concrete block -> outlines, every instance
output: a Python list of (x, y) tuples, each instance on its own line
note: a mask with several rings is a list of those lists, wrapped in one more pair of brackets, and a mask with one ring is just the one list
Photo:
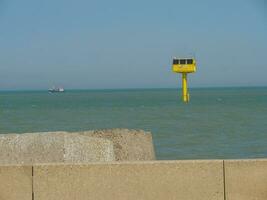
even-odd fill
[(32, 198), (32, 167), (30, 166), (0, 166), (0, 200), (31, 200)]
[(59, 139), (58, 135), (65, 134), (64, 132), (59, 132), (57, 133), (47, 133), (43, 134), (39, 133), (12, 134), (0, 135), (0, 164), (27, 164), (48, 162), (63, 162), (63, 157), (64, 151), (63, 147), (64, 143), (64, 138)]
[(47, 133), (38, 133), (16, 134), (12, 134), (0, 135), (0, 164), (23, 164), (46, 163), (83, 163), (101, 161), (111, 161), (115, 160), (113, 146), (112, 142), (106, 139), (88, 137), (78, 134), (63, 132), (51, 132)]
[(103, 138), (111, 140), (113, 142), (114, 146), (115, 157), (116, 161), (126, 161), (151, 160), (155, 160), (155, 155), (153, 142), (151, 133), (140, 130), (117, 129), (111, 129), (109, 130), (104, 130), (88, 131), (78, 132), (82, 135), (83, 135), (91, 137)]
[(263, 160), (228, 160), (224, 161), (225, 171), (225, 182), (226, 200), (267, 200), (267, 159)]
[(71, 200), (75, 199), (84, 200), (92, 199), (97, 200), (138, 200), (174, 200), (178, 199), (189, 200), (224, 200), (223, 169), (223, 161), (150, 161), (142, 162), (116, 162), (101, 164), (79, 165), (40, 165), (34, 166), (34, 191), (36, 199), (41, 200), (53, 200), (58, 199)]
[(64, 163), (83, 163), (96, 162), (115, 161), (115, 156), (112, 142), (106, 139), (98, 138), (83, 136), (76, 134), (67, 134), (65, 136), (64, 151), (65, 149), (64, 156)]

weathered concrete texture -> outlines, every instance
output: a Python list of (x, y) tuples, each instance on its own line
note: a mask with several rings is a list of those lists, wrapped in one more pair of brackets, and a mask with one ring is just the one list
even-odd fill
[(111, 161), (115, 161), (115, 156), (112, 142), (106, 139), (89, 137), (79, 135), (75, 134), (67, 134), (66, 133), (65, 138), (64, 148), (65, 152), (64, 153), (64, 162), (67, 163), (83, 163), (94, 162), (99, 161), (97, 162)]
[(267, 160), (226, 160), (224, 166), (225, 164), (225, 182), (226, 200), (267, 200)]
[(53, 200), (58, 199), (71, 200), (75, 199), (84, 200), (90, 199), (99, 200), (104, 200), (108, 199), (113, 200), (167, 200), (175, 199), (192, 200), (224, 200), (223, 171), (223, 161), (147, 161), (145, 162), (115, 162), (103, 164), (77, 165), (42, 165), (34, 166), (34, 188), (35, 198), (39, 200)]
[(155, 160), (155, 155), (151, 133), (140, 131), (124, 129), (115, 129), (111, 130), (87, 131), (75, 133), (61, 132), (34, 133), (16, 134), (10, 134), (0, 135), (0, 164), (21, 164), (44, 163), (85, 163), (93, 161), (126, 161), (149, 160)]
[(95, 161), (111, 161), (115, 160), (114, 151), (112, 142), (106, 139), (88, 137), (77, 134), (73, 134), (64, 132), (51, 132), (49, 133), (38, 133), (16, 134), (12, 134), (0, 135), (0, 164), (22, 164), (45, 163), (85, 163)]
[(152, 137), (152, 133), (139, 130), (117, 129), (112, 129), (108, 130), (104, 130), (90, 131), (78, 132), (82, 135), (93, 137), (102, 138), (108, 139), (112, 141), (114, 145), (115, 157), (116, 161), (127, 161), (150, 160), (155, 160), (155, 155)]
[(0, 166), (0, 200), (31, 200), (32, 198), (32, 167), (30, 166)]

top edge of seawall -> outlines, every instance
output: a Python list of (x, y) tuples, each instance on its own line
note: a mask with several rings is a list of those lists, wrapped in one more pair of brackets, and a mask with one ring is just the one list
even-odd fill
[(267, 158), (262, 158), (258, 159), (223, 159), (225, 160), (219, 159), (206, 159), (200, 160), (202, 159), (196, 160), (164, 160), (144, 161), (120, 161), (100, 162), (80, 163), (43, 163), (37, 164), (39, 163), (29, 164), (1, 164), (0, 167), (14, 167), (41, 166), (84, 166), (103, 165), (140, 165), (145, 164), (149, 165), (158, 164), (185, 164), (189, 163), (194, 164), (217, 163), (221, 163), (226, 161), (235, 162), (267, 162)]

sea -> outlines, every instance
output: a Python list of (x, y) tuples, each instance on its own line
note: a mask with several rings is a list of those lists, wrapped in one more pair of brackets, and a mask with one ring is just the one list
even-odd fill
[(182, 103), (180, 89), (146, 89), (112, 90), (67, 90), (63, 93), (48, 93), (48, 91), (0, 91), (0, 133), (20, 133), (58, 131), (77, 131), (97, 129), (123, 128), (132, 129), (141, 129), (152, 133), (157, 159), (165, 160), (184, 159), (231, 159), (254, 158), (267, 158), (267, 87), (253, 87), (249, 88), (198, 88), (190, 89), (190, 103)]

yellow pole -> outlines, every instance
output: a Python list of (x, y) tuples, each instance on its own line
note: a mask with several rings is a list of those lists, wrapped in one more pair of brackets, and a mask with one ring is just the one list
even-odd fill
[(183, 101), (187, 103), (188, 101), (189, 103), (189, 95), (187, 85), (187, 73), (182, 73), (182, 87), (183, 95), (182, 93), (183, 97)]

